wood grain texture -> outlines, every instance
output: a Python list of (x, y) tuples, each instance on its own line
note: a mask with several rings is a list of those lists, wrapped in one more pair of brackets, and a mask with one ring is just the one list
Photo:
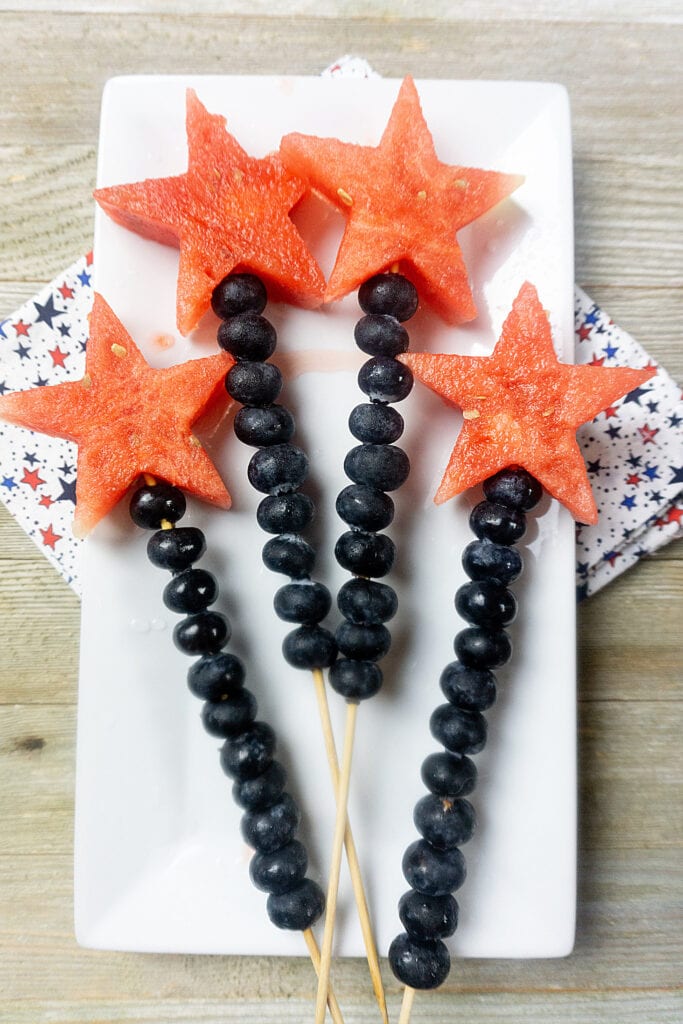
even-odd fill
[[(417, 20), (408, 1), (312, 0), (127, 0), (0, 0), (0, 30), (12, 53), (0, 66), (0, 316), (6, 315), (91, 245), (100, 92), (104, 80), (113, 74), (146, 72), (315, 73), (344, 52), (361, 52), (385, 76), (514, 78), (562, 81), (569, 89), (573, 113), (576, 195), (576, 280), (679, 379), (683, 380), (681, 245), (680, 55), (683, 32), (678, 3), (631, 0), (569, 0), (560, 6), (547, 0), (424, 0)], [(683, 543), (640, 563), (579, 610), (581, 831), (577, 943), (574, 954), (561, 961), (467, 961), (455, 964), (444, 990), (417, 998), (413, 1024), (463, 1020), (476, 1024), (564, 1021), (568, 1024), (678, 1024), (681, 1018), (681, 736)], [(0, 976), (0, 1023), (55, 1024), (140, 1022), (202, 1024), (298, 1022), (312, 1019), (315, 983), (307, 960), (114, 954), (79, 949), (72, 935), (72, 845), (79, 602), (0, 506)], [(335, 963), (335, 984), (349, 1024), (377, 1020), (364, 965), (356, 959)], [(383, 972), (394, 1019), (398, 1015), (399, 987), (383, 960)]]

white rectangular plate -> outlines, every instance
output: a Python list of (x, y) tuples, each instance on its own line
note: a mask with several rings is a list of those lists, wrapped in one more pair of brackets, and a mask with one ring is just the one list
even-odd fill
[[(78, 941), (99, 948), (198, 953), (303, 954), (301, 936), (274, 929), (248, 876), (249, 853), (240, 838), (239, 813), (218, 763), (219, 741), (203, 732), (197, 703), (184, 686), (189, 660), (172, 647), (173, 618), (160, 601), (166, 575), (146, 561), (146, 536), (130, 524), (124, 503), (91, 537), (86, 550), (78, 735), (75, 911)], [(516, 651), (499, 677), (499, 700), (488, 714), (489, 740), (478, 764), (477, 833), (465, 849), (469, 877), (458, 894), (462, 922), (451, 944), (455, 955), (511, 957), (561, 956), (571, 951), (574, 933), (576, 816), (573, 527), (565, 511), (546, 499), (528, 525), (523, 578), (516, 587), (521, 612), (511, 630)], [(401, 407), (407, 424), (403, 442), (414, 466), (409, 482), (396, 496), (397, 516), (389, 532), (399, 547), (396, 567), (388, 580), (399, 593), (400, 612), (391, 625), (394, 647), (384, 663), (385, 685), (380, 694), (360, 708), (350, 811), (382, 955), (399, 928), (395, 904), (406, 887), (401, 871), (402, 852), (415, 838), (412, 808), (423, 793), (419, 764), (438, 745), (429, 735), (428, 716), (444, 699), (437, 684), (459, 628), (452, 597), (464, 578), (459, 555), (471, 538), (467, 512), (480, 497), (478, 490), (437, 509), (431, 500), (460, 425), (457, 414), (419, 384)], [(459, 234), (481, 314), (471, 326), (451, 330), (423, 310), (409, 324), (412, 349), (489, 354), (521, 282), (532, 280), (550, 314), (560, 357), (572, 361), (572, 199), (568, 102), (563, 88), (547, 84), (419, 81), (417, 85), (441, 161), (523, 173), (527, 182), (509, 200)], [(223, 113), (239, 142), (256, 157), (277, 148), (282, 133), (298, 131), (376, 145), (398, 92), (398, 81), (301, 78), (138, 77), (111, 80), (104, 97), (98, 181), (100, 186), (180, 173), (186, 169), (185, 89), (192, 85), (209, 111)], [(254, 519), (259, 497), (245, 480), (250, 451), (235, 439), (229, 421), (208, 445), (235, 500), (229, 513), (190, 502), (187, 520), (206, 530), (209, 551), (202, 561), (222, 582), (220, 603), (235, 627), (231, 650), (244, 657), (261, 716), (276, 727), (292, 790), (303, 810), (302, 835), (309, 848), (312, 875), (324, 882), (333, 827), (333, 805), (311, 678), (283, 663), (279, 647), (288, 627), (274, 616), (271, 597), (282, 583), (260, 563), (263, 536)], [(312, 461), (309, 490), (317, 499), (318, 576), (335, 591), (346, 577), (333, 560), (334, 541), (343, 528), (334, 511), (335, 495), (346, 483), (341, 463), (352, 441), (345, 421), (359, 398), (355, 377), (361, 360), (352, 340), (359, 309), (352, 296), (330, 310), (310, 312), (274, 305), (266, 311), (279, 330), (279, 357), (288, 377), (283, 399), (297, 414), (298, 437)], [(163, 365), (214, 352), (216, 322), (209, 316), (191, 339), (180, 339), (175, 328), (176, 251), (139, 238), (98, 213), (96, 223), (97, 285), (152, 364)], [(344, 876), (335, 949), (341, 955), (363, 954), (348, 883)], [(325, 227), (311, 241), (326, 272), (341, 232), (341, 219), (327, 211)], [(335, 725), (340, 736), (344, 702), (331, 693)], [(174, 340), (170, 348), (158, 345), (161, 334)], [(309, 216), (301, 225), (307, 234), (316, 218)]]

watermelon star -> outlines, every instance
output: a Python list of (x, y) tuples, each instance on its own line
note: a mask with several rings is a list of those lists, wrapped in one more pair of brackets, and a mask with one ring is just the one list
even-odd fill
[(187, 90), (188, 171), (181, 175), (98, 189), (94, 194), (98, 203), (113, 220), (147, 238), (181, 249), (177, 287), (177, 323), (181, 334), (189, 334), (209, 307), (213, 288), (232, 270), (248, 270), (263, 278), (273, 297), (309, 308), (321, 304), (325, 278), (288, 215), (307, 190), (305, 182), (286, 169), (277, 154), (258, 159), (250, 157), (227, 130), (224, 117), (208, 113), (192, 89)]
[(230, 507), (230, 497), (213, 464), (190, 429), (215, 400), (226, 399), (223, 380), (234, 361), (226, 352), (163, 369), (149, 367), (134, 342), (101, 295), (96, 294), (90, 320), (90, 336), (86, 350), (86, 367), (83, 379), (9, 394), (0, 398), (0, 418), (21, 426), (78, 443), (78, 455), (74, 535), (83, 536), (117, 503), (138, 476), (147, 473), (161, 478), (224, 508)]
[(462, 409), (463, 425), (434, 501), (439, 504), (509, 466), (522, 466), (530, 473), (582, 523), (593, 524), (597, 521), (597, 511), (583, 459), (575, 437), (576, 429), (619, 398), (651, 377), (656, 370), (569, 365), (559, 363), (553, 346), (549, 321), (532, 284), (524, 283), (503, 326), (501, 337), (490, 357), (473, 357), (419, 353), (398, 356), (425, 385)]
[(313, 189), (345, 215), (348, 223), (323, 300), (332, 301), (352, 292), (369, 277), (398, 263), (402, 272), (413, 281), (422, 297), (448, 322), (457, 323), (474, 319), (476, 310), (456, 232), (492, 208), (522, 183), (522, 176), (448, 165), (438, 160), (413, 79), (406, 76), (378, 147), (368, 147), (294, 133), (282, 138), (280, 153), (290, 169), (309, 180)]

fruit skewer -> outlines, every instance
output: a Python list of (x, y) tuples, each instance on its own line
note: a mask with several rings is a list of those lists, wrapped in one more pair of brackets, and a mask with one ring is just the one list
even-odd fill
[(393, 617), (398, 606), (394, 589), (375, 580), (391, 571), (395, 554), (394, 542), (379, 531), (390, 525), (395, 509), (390, 494), (407, 480), (410, 464), (403, 450), (394, 444), (403, 433), (403, 418), (391, 405), (408, 397), (413, 385), (412, 373), (394, 357), (407, 350), (410, 336), (403, 325), (417, 310), (418, 298), (415, 286), (397, 271), (371, 277), (359, 290), (359, 303), (365, 315), (358, 321), (354, 333), (357, 346), (370, 357), (360, 369), (357, 382), (369, 401), (355, 406), (349, 417), (350, 432), (361, 443), (347, 454), (344, 469), (352, 484), (341, 491), (336, 502), (337, 513), (350, 529), (340, 537), (334, 550), (338, 563), (354, 576), (340, 588), (336, 603), (345, 620), (335, 633), (341, 656), (329, 670), (330, 685), (347, 701), (347, 712), (342, 770), (343, 789), (339, 795), (330, 863), (316, 1013), (317, 1022), (323, 1019), (331, 964), (341, 860), (341, 844), (346, 820), (353, 747), (359, 702), (376, 695), (382, 684), (382, 671), (377, 662), (388, 652), (392, 638), (385, 623)]
[(416, 989), (436, 988), (446, 979), (450, 966), (450, 954), (443, 940), (455, 932), (458, 922), (458, 905), (452, 894), (465, 882), (466, 862), (459, 848), (472, 837), (477, 822), (474, 807), (465, 797), (474, 790), (478, 771), (470, 756), (479, 753), (485, 745), (487, 732), (483, 713), (495, 702), (497, 683), (492, 670), (503, 666), (511, 656), (513, 646), (505, 629), (516, 616), (517, 602), (509, 586), (522, 572), (522, 557), (513, 545), (525, 534), (525, 516), (540, 500), (543, 488), (523, 469), (504, 470), (484, 482), (485, 500), (476, 505), (470, 516), (470, 525), (477, 538), (464, 549), (463, 566), (471, 581), (459, 587), (455, 597), (455, 608), (468, 625), (455, 636), (454, 646), (457, 660), (447, 665), (440, 677), (440, 687), (448, 702), (437, 707), (430, 718), (430, 733), (446, 749), (426, 757), (420, 774), (428, 792), (416, 805), (413, 818), (421, 837), (406, 849), (401, 867), (410, 888), (399, 900), (399, 916), (405, 931), (394, 939), (388, 953), (391, 969), (405, 987), (399, 1024), (408, 1024)]
[(525, 514), (537, 505), (544, 490), (567, 506), (579, 522), (595, 523), (597, 510), (575, 435), (577, 428), (651, 377), (654, 370), (562, 365), (555, 354), (548, 317), (532, 284), (523, 284), (490, 358), (416, 353), (399, 356), (419, 380), (462, 411), (463, 425), (435, 499), (439, 503), (483, 481), (485, 498), (472, 511), (469, 523), (477, 538), (464, 549), (463, 567), (470, 581), (459, 588), (455, 600), (456, 611), (469, 624), (454, 637), (456, 659), (441, 673), (440, 686), (448, 702), (436, 708), (429, 721), (432, 734), (447, 750), (428, 756), (422, 766), (422, 778), (429, 792), (415, 805), (414, 822), (421, 837), (406, 849), (401, 867), (411, 890), (400, 899), (399, 916), (406, 931), (395, 938), (389, 950), (390, 966), (405, 988), (400, 1024), (408, 1024), (416, 990), (439, 987), (449, 972), (451, 958), (443, 940), (457, 928), (458, 908), (452, 894), (465, 880), (465, 861), (459, 847), (471, 837), (475, 823), (474, 807), (464, 798), (474, 788), (477, 772), (469, 756), (484, 749), (487, 725), (482, 713), (495, 701), (496, 681), (492, 671), (508, 662), (513, 648), (505, 627), (515, 618), (516, 601), (508, 586), (521, 572), (523, 560), (513, 545), (521, 539), (526, 529)]
[[(284, 137), (279, 150), (287, 166), (347, 218), (345, 232), (324, 295), (326, 301), (336, 300), (360, 287), (372, 293), (370, 282), (377, 275), (410, 292), (410, 315), (416, 311), (418, 295), (447, 321), (455, 323), (471, 320), (477, 313), (455, 233), (504, 199), (523, 182), (521, 176), (448, 165), (438, 159), (413, 80), (405, 78), (378, 146), (372, 147), (294, 133)], [(408, 342), (397, 307), (368, 307), (368, 317), (357, 326), (356, 339), (372, 357), (358, 376), (365, 393), (379, 395), (370, 412), (354, 410), (351, 429), (363, 443), (348, 455), (344, 468), (360, 488), (372, 486), (373, 511), (378, 523), (391, 522), (391, 500), (385, 492), (401, 484), (410, 470), (406, 455), (388, 439), (401, 434), (402, 420), (387, 403), (407, 396), (413, 381), (394, 358)], [(330, 683), (347, 698), (347, 735), (355, 726), (357, 701), (362, 690), (369, 697), (381, 685), (381, 673), (374, 661), (388, 649), (389, 633), (381, 621), (356, 623), (347, 619), (337, 634), (340, 649), (351, 656), (341, 659), (330, 672)], [(385, 574), (393, 559), (393, 544), (389, 538), (352, 522), (353, 529), (339, 539), (336, 550), (337, 561), (359, 577), (340, 591), (342, 613), (360, 600), (368, 607), (371, 593), (385, 604), (389, 597), (380, 584), (361, 579)], [(331, 962), (340, 836), (345, 808), (339, 800), (328, 889), (328, 898), (316, 1013), (317, 1024), (324, 1018), (325, 988)], [(346, 490), (341, 507), (353, 515), (354, 500)], [(350, 769), (351, 738), (346, 745)], [(375, 316), (389, 317), (380, 326)], [(402, 273), (385, 275), (388, 268)]]
[[(324, 896), (318, 884), (306, 878), (307, 858), (304, 846), (294, 838), (301, 814), (285, 790), (286, 774), (274, 757), (275, 734), (267, 722), (256, 722), (257, 701), (244, 686), (244, 667), (237, 657), (222, 650), (231, 635), (226, 617), (208, 608), (219, 595), (214, 576), (193, 566), (205, 550), (205, 539), (199, 528), (175, 526), (185, 512), (184, 488), (227, 508), (230, 502), (229, 494), (190, 428), (224, 391), (222, 382), (231, 358), (223, 354), (153, 371), (102, 297), (96, 293), (91, 318), (84, 376), (81, 380), (9, 394), (0, 398), (0, 417), (23, 427), (76, 441), (78, 448), (75, 525), (81, 535), (94, 527), (142, 475), (147, 481), (133, 496), (130, 515), (138, 525), (154, 531), (147, 546), (150, 561), (173, 574), (163, 594), (166, 607), (185, 616), (174, 628), (174, 641), (181, 652), (201, 656), (189, 671), (188, 684), (193, 693), (205, 701), (201, 717), (208, 732), (225, 740), (221, 754), (222, 768), (234, 781), (234, 797), (245, 812), (242, 822), (243, 837), (256, 850), (249, 869), (255, 885), (268, 892), (267, 911), (275, 926), (302, 931), (316, 971), (320, 957), (311, 927), (324, 910)], [(329, 1006), (336, 1024), (343, 1021), (334, 995)], [(164, 475), (171, 477), (172, 483), (161, 482)]]
[[(282, 653), (290, 665), (312, 673), (330, 773), (338, 809), (343, 808), (339, 836), (339, 860), (336, 864), (337, 881), (342, 845), (345, 849), (374, 992), (384, 1021), (389, 1021), (376, 945), (355, 844), (345, 810), (348, 793), (347, 755), (339, 767), (322, 669), (334, 666), (338, 648), (334, 636), (320, 624), (332, 607), (328, 587), (311, 579), (316, 550), (300, 535), (314, 518), (314, 501), (300, 490), (308, 472), (308, 460), (303, 450), (291, 443), (296, 423), (291, 412), (277, 402), (283, 379), (277, 367), (267, 361), (276, 349), (276, 331), (262, 314), (267, 304), (267, 292), (261, 280), (253, 274), (233, 274), (226, 277), (213, 291), (212, 308), (221, 321), (217, 334), (218, 344), (237, 361), (226, 376), (226, 391), (241, 406), (234, 419), (234, 431), (240, 441), (257, 449), (248, 466), (248, 478), (256, 490), (265, 494), (257, 510), (257, 522), (267, 532), (275, 535), (263, 547), (263, 561), (269, 570), (286, 575), (291, 580), (275, 593), (274, 606), (277, 615), (286, 622), (300, 624), (285, 637)], [(330, 961), (321, 954), (321, 979)], [(412, 379), (409, 371), (396, 364), (403, 376)]]
[[(225, 119), (206, 110), (192, 89), (187, 90), (186, 126), (188, 145), (188, 171), (181, 175), (97, 189), (95, 198), (112, 220), (146, 237), (181, 248), (176, 297), (177, 324), (182, 333), (192, 330), (212, 303), (223, 321), (219, 334), (225, 344), (245, 351), (228, 382), (228, 390), (244, 405), (235, 422), (237, 437), (261, 447), (252, 460), (251, 475), (256, 485), (274, 485), (279, 475), (285, 494), (270, 494), (260, 503), (259, 520), (262, 526), (276, 535), (264, 548), (265, 564), (292, 577), (292, 583), (278, 591), (276, 606), (285, 616), (318, 616), (329, 598), (324, 587), (311, 583), (307, 591), (301, 583), (316, 553), (298, 534), (313, 514), (312, 502), (306, 496), (294, 492), (308, 469), (305, 453), (285, 439), (294, 432), (292, 414), (275, 403), (282, 382), (278, 368), (267, 362), (269, 347), (276, 342), (272, 327), (260, 316), (266, 297), (261, 278), (280, 299), (308, 308), (321, 304), (324, 285), (322, 274), (289, 215), (307, 190), (306, 182), (286, 168), (276, 153), (260, 159), (250, 157), (226, 129)], [(334, 781), (339, 773), (320, 665), (328, 664), (335, 654), (334, 639), (315, 621), (291, 632), (286, 647), (288, 657), (312, 668), (330, 769)], [(373, 984), (384, 1021), (387, 1016), (376, 947), (353, 840), (349, 830), (346, 846)], [(252, 293), (244, 308), (227, 306), (222, 283), (244, 270), (252, 272)], [(294, 531), (298, 538), (293, 541), (284, 531)]]

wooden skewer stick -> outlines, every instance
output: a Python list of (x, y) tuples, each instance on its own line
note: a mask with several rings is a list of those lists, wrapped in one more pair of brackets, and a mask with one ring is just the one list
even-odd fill
[(358, 703), (348, 702), (344, 742), (337, 795), (337, 809), (327, 892), (325, 923), (321, 953), (321, 959), (316, 1008), (315, 1024), (323, 1024), (329, 983), (340, 871), (342, 850), (347, 821), (347, 809)]
[[(350, 822), (347, 817), (346, 830), (344, 836), (344, 843), (366, 954), (370, 974), (375, 995), (384, 1024), (389, 1024), (386, 1000), (381, 974), (377, 949), (362, 878), (360, 865)], [(322, 671), (314, 668), (313, 676), (322, 728), (330, 772), (336, 796), (339, 786), (339, 766), (326, 688)]]
[(406, 985), (404, 992), (399, 1020), (398, 1024), (409, 1024), (410, 1017), (416, 990)]
[[(307, 946), (317, 976), (319, 976), (320, 970), (320, 952), (314, 935), (310, 927), (303, 932), (303, 936)], [(330, 987), (328, 990), (327, 1003), (334, 1024), (344, 1024), (342, 1013), (333, 991)]]

